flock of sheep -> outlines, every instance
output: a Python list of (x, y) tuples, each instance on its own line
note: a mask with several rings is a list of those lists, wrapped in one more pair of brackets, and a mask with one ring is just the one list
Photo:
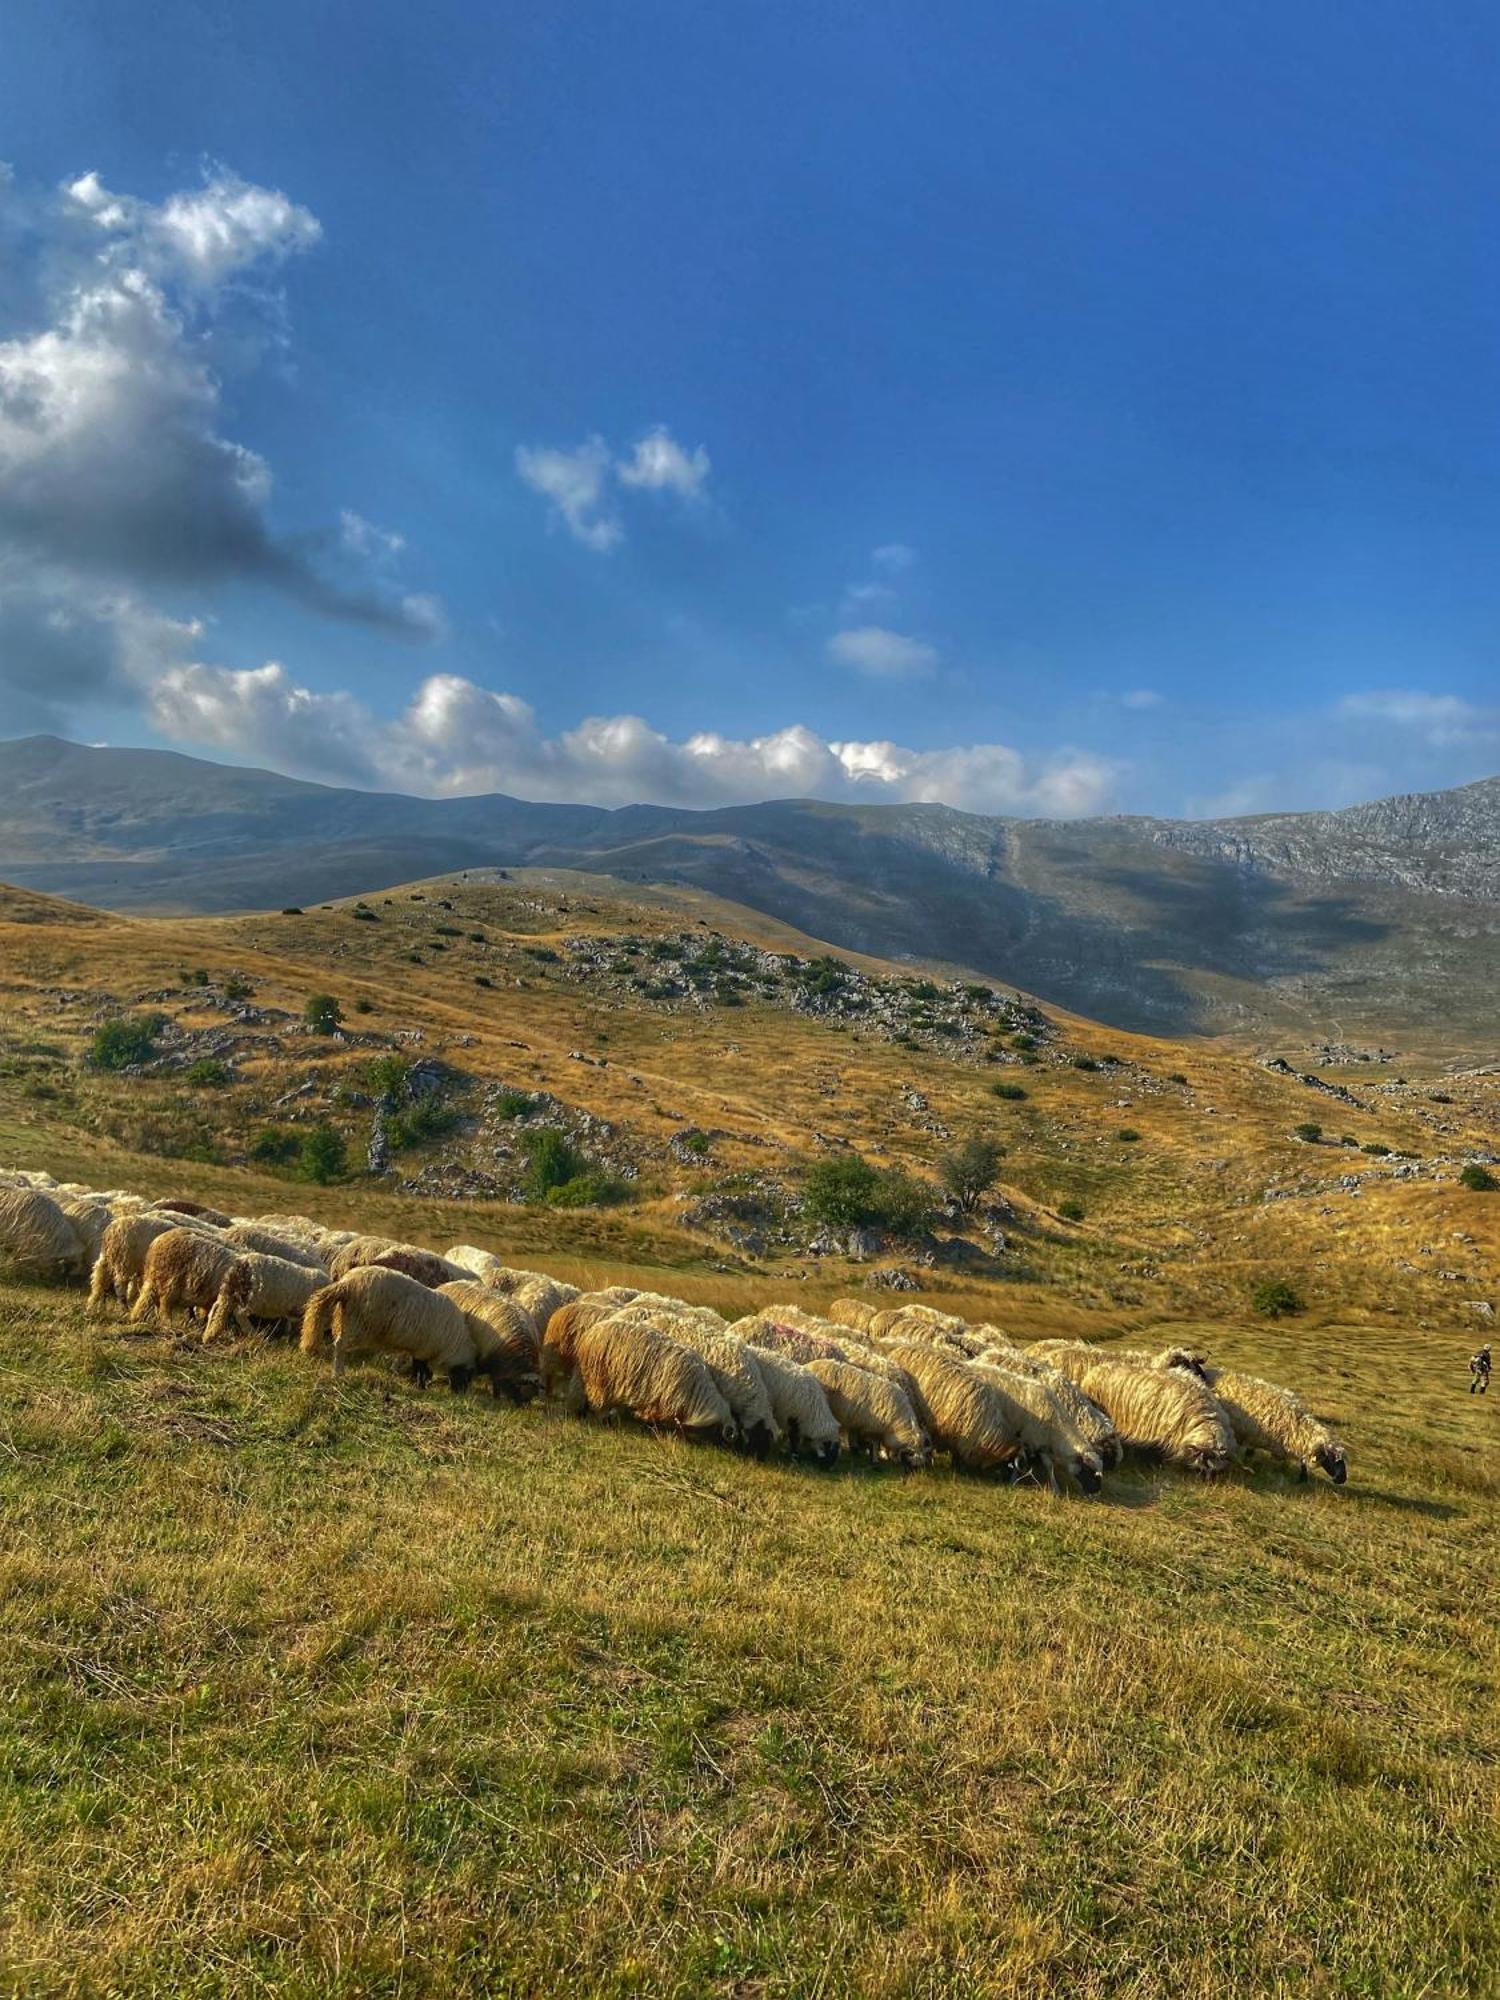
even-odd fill
[(973, 1324), (915, 1303), (885, 1309), (851, 1298), (816, 1316), (793, 1305), (769, 1307), (731, 1324), (708, 1308), (621, 1286), (588, 1293), (465, 1244), (438, 1253), (383, 1238), (330, 1229), (298, 1214), (236, 1219), (195, 1203), (99, 1192), (14, 1170), (0, 1173), (0, 1264), (36, 1275), (89, 1277), (90, 1308), (127, 1307), (134, 1326), (165, 1326), (183, 1312), (211, 1343), (230, 1331), (296, 1332), (309, 1357), (329, 1351), (335, 1375), (356, 1355), (403, 1356), (419, 1386), (441, 1372), (455, 1391), (484, 1376), (495, 1394), (521, 1405), (544, 1393), (578, 1415), (621, 1415), (765, 1456), (777, 1451), (829, 1465), (845, 1450), (915, 1470), (943, 1452), (960, 1468), (1098, 1492), (1104, 1473), (1130, 1449), (1212, 1476), (1253, 1452), (1345, 1482), (1345, 1449), (1292, 1392), (1173, 1347), (1158, 1353), (1050, 1339), (1019, 1345), (993, 1325)]

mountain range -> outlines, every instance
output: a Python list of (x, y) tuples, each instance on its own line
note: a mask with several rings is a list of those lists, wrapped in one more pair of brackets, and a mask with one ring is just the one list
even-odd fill
[(320, 901), (465, 868), (546, 866), (698, 888), (769, 914), (842, 948), (970, 969), (1123, 1028), (1157, 1032), (1298, 1031), (1329, 1038), (1420, 1036), (1426, 1043), (1482, 1050), (1495, 1040), (1494, 982), (1500, 965), (1500, 779), (1329, 811), (1186, 822), (1132, 815), (1060, 822), (980, 816), (937, 805), (848, 805), (794, 799), (710, 810), (534, 804), (499, 795), (437, 800), (336, 788), (160, 751), (93, 748), (38, 736), (0, 743), (0, 879), (118, 910), (209, 912)]

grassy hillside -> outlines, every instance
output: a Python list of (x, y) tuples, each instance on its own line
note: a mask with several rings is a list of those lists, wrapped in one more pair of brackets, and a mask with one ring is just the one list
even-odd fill
[(1493, 1878), (1495, 1417), (1405, 1337), (1327, 1326), (1316, 1343), (1199, 1328), (1217, 1352), (1298, 1379), (1352, 1443), (1349, 1487), (1296, 1486), (1269, 1472), (1206, 1486), (1142, 1469), (1115, 1474), (1095, 1505), (958, 1478), (761, 1466), (656, 1438), (409, 1388), (376, 1366), (345, 1379), (257, 1343), (219, 1353), (83, 1327), (74, 1294), (11, 1286), (0, 1345), (4, 1621), (0, 1621), (0, 1988), (20, 1994), (994, 1994), (998, 1995), (1489, 1994), (1500, 1966)]

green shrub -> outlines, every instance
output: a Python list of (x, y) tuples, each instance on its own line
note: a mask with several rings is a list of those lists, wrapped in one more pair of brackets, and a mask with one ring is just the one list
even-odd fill
[(205, 1058), (197, 1060), (187, 1069), (185, 1079), (187, 1083), (196, 1087), (221, 1087), (231, 1082), (231, 1072), (225, 1064), (217, 1059)]
[(589, 1164), (556, 1128), (545, 1127), (520, 1135), (528, 1163), (525, 1184), (529, 1200), (546, 1201), (553, 1192), (589, 1172)]
[(251, 997), (254, 990), (249, 982), (237, 976), (231, 976), (224, 981), (222, 990), (226, 999), (233, 1001), (242, 1001)]
[(397, 1102), (405, 1097), (409, 1085), (410, 1063), (403, 1057), (394, 1053), (388, 1053), (372, 1059), (365, 1072), (366, 1086), (376, 1096)]
[(1029, 1052), (1035, 1049), (1037, 1045), (1037, 1037), (1029, 1032), (1021, 1031), (1011, 1036), (1011, 1046), (1018, 1051)]
[(417, 1099), (390, 1117), (386, 1126), (388, 1142), (393, 1152), (433, 1143), (452, 1131), (458, 1122), (459, 1114), (434, 1092)]
[(943, 1189), (958, 1205), (962, 1213), (969, 1214), (998, 1178), (999, 1164), (1004, 1155), (1004, 1148), (992, 1140), (975, 1135), (943, 1154), (938, 1163), (938, 1179)]
[(90, 1057), (95, 1067), (108, 1071), (117, 1071), (152, 1060), (156, 1053), (155, 1038), (166, 1026), (166, 1017), (158, 1013), (129, 1017), (121, 1017), (105, 1023), (95, 1032), (90, 1047)]
[(1181, 1072), (1172, 1072), (1168, 1074), (1167, 1080), (1172, 1083), (1177, 1085), (1186, 1086), (1189, 1080), (1186, 1074)]
[(481, 974), (476, 974), (474, 977), (474, 983), (477, 987), (485, 989), (493, 989), (493, 981), (488, 976)]
[(1261, 1282), (1252, 1290), (1251, 1301), (1253, 1310), (1262, 1317), (1277, 1318), (1298, 1314), (1304, 1310), (1304, 1302), (1294, 1286), (1284, 1279), (1269, 1279)]
[(976, 1002), (989, 1002), (994, 998), (993, 989), (985, 985), (979, 984), (964, 984), (961, 989), (964, 997)]
[(1085, 1219), (1086, 1211), (1083, 1203), (1076, 1198), (1069, 1197), (1059, 1202), (1057, 1208), (1058, 1215), (1067, 1221), (1080, 1222)]
[(1495, 1191), (1500, 1184), (1495, 1175), (1483, 1165), (1471, 1164), (1464, 1167), (1459, 1176), (1460, 1184), (1467, 1190), (1481, 1192)]
[(280, 913), (284, 916), (302, 916), (305, 912), (301, 906), (284, 906)]
[(361, 1015), (370, 1015), (374, 1010), (374, 1004), (368, 997), (361, 995), (354, 1001), (354, 1013)]
[(1386, 1144), (1376, 1141), (1365, 1142), (1361, 1149), (1366, 1154), (1382, 1157), (1388, 1156), (1391, 1152), (1391, 1148)]
[(1013, 1102), (1023, 1101), (1028, 1097), (1028, 1093), (1024, 1087), (1013, 1082), (1001, 1080), (991, 1086), (992, 1094), (1001, 1100)]
[(315, 994), (308, 999), (303, 1011), (303, 1023), (315, 1032), (321, 1034), (332, 1034), (341, 1026), (343, 1017), (339, 1002), (333, 996), (326, 994)]
[(269, 1127), (263, 1129), (252, 1142), (249, 1149), (249, 1159), (259, 1164), (271, 1166), (285, 1165), (296, 1157), (300, 1146), (296, 1134)]
[(559, 955), (553, 948), (542, 946), (527, 946), (523, 948), (526, 955), (536, 961), (544, 963), (559, 963)]
[(1304, 1143), (1315, 1144), (1321, 1141), (1323, 1134), (1323, 1129), (1319, 1123), (1312, 1121), (1304, 1121), (1293, 1127), (1293, 1136)]
[(1115, 1133), (1116, 1141), (1124, 1143), (1138, 1143), (1142, 1136), (1138, 1130), (1128, 1127), (1122, 1127)]
[(527, 1118), (535, 1108), (535, 1100), (529, 1093), (512, 1089), (500, 1091), (495, 1104), (496, 1113), (501, 1119), (520, 1120)]
[(560, 1184), (551, 1186), (544, 1197), (548, 1205), (565, 1209), (611, 1205), (625, 1198), (628, 1190), (625, 1184), (597, 1169), (591, 1168)]
[(344, 1139), (338, 1131), (327, 1123), (319, 1123), (303, 1135), (299, 1151), (298, 1170), (301, 1178), (320, 1184), (329, 1184), (343, 1177), (347, 1170), (347, 1153)]
[(1086, 1072), (1098, 1072), (1101, 1067), (1101, 1063), (1093, 1057), (1085, 1054), (1079, 1054), (1071, 1058), (1071, 1066), (1076, 1070)]
[(834, 1228), (878, 1227), (900, 1236), (919, 1233), (931, 1221), (931, 1191), (898, 1168), (879, 1170), (852, 1153), (815, 1165), (804, 1182), (804, 1212), (813, 1223)]

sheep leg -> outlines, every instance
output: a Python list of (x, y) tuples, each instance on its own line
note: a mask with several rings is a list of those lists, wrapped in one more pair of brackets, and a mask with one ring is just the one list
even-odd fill
[(341, 1345), (336, 1339), (333, 1346), (333, 1374), (336, 1379), (342, 1376), (344, 1369), (344, 1357)]

